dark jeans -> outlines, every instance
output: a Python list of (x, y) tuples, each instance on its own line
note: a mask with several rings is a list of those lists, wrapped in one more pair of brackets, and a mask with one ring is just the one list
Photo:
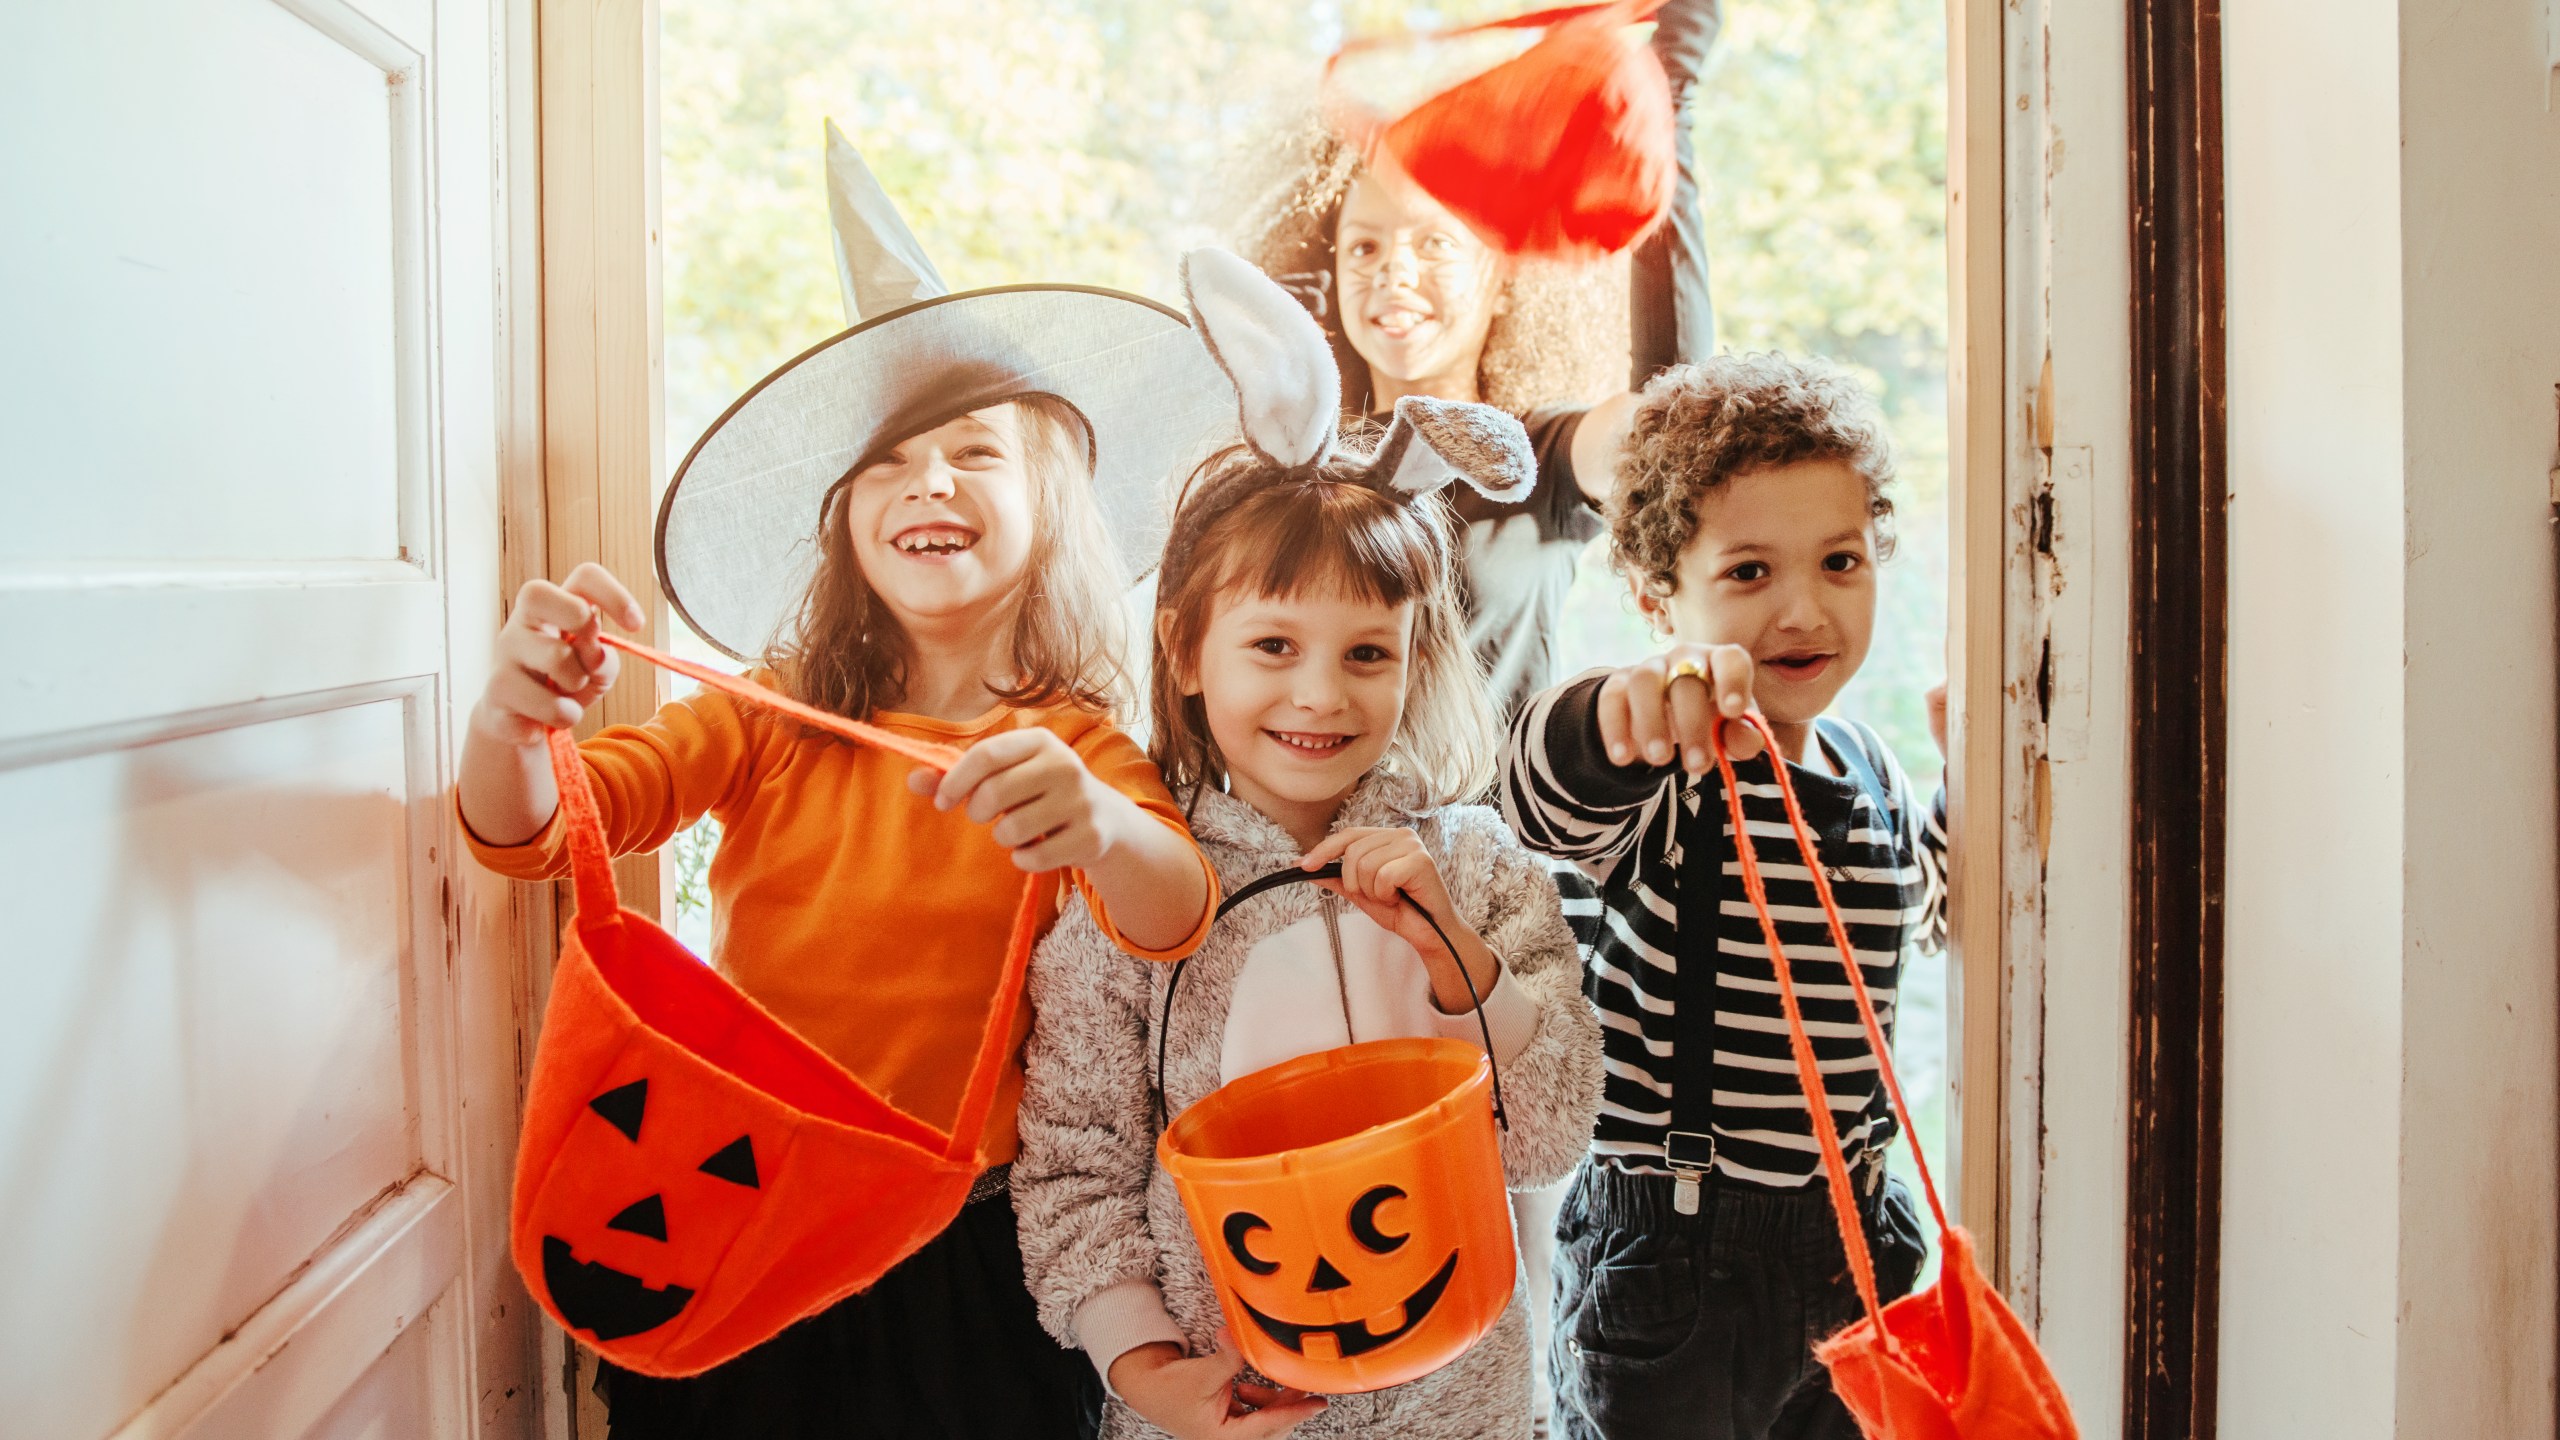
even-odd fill
[(1011, 1194), (1001, 1191), (964, 1207), (950, 1226), (873, 1285), (723, 1365), (690, 1379), (655, 1379), (604, 1364), (596, 1386), (608, 1403), (611, 1440), (1087, 1440), (1098, 1431), (1102, 1391), (1095, 1369), (1082, 1354), (1064, 1351), (1041, 1329), (1023, 1280)]
[[(1862, 1315), (1825, 1189), (1818, 1185), (1796, 1194), (1710, 1181), (1702, 1187), (1700, 1214), (1677, 1215), (1668, 1176), (1632, 1175), (1586, 1161), (1558, 1218), (1554, 1338), (1549, 1356), (1555, 1387), (1555, 1435), (1577, 1440), (1858, 1440), (1858, 1428), (1836, 1397), (1811, 1347)], [(1861, 1204), (1880, 1289), (1886, 1301), (1910, 1292), (1926, 1248), (1913, 1202), (1899, 1182), (1889, 1180)]]

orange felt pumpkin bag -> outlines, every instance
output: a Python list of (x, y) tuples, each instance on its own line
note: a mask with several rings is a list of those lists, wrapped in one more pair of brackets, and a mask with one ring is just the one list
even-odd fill
[[(653, 1376), (688, 1376), (722, 1363), (870, 1284), (945, 1228), (958, 1213), (983, 1166), (977, 1146), (993, 1100), (1048, 892), (1039, 876), (1025, 884), (999, 983), (955, 1122), (947, 1133), (906, 1114), (787, 1027), (645, 916), (620, 907), (587, 769), (566, 731), (551, 731), (548, 741), (572, 863), (576, 908), (563, 942), (529, 1084), (517, 1159), (511, 1223), (513, 1257), (529, 1289), (554, 1319), (622, 1367)], [(821, 728), (947, 770), (959, 753), (827, 714), (719, 672), (605, 635), (605, 643)]]
[[(2060, 1388), (2027, 1328), (1977, 1269), (1969, 1235), (1951, 1225), (1912, 1125), (1883, 1032), (1808, 825), (1766, 723), (1757, 714), (1744, 717), (1767, 737), (1781, 798), (1843, 964), (1896, 1119), (1913, 1141), (1913, 1158), (1944, 1243), (1939, 1276), (1929, 1288), (1880, 1306), (1873, 1265), (1820, 1071), (1800, 1011), (1789, 961), (1780, 940), (1752, 844), (1736, 844), (1743, 882), (1769, 948), (1794, 1059), (1814, 1122), (1837, 1223), (1866, 1315), (1816, 1347), (1838, 1394), (1869, 1440), (2077, 1440), (2078, 1430)], [(1734, 835), (1749, 835), (1732, 765), (1719, 726), (1714, 741)]]
[[(1626, 33), (1629, 26), (1650, 17), (1664, 0), (1620, 0), (1546, 10), (1424, 35), (1370, 38), (1345, 46), (1327, 66), (1328, 111), (1349, 142), (1369, 153), (1382, 152), (1489, 244), (1507, 255), (1586, 260), (1626, 249), (1654, 227), (1670, 204), (1675, 180), (1674, 107), (1668, 79), (1655, 56)], [(1352, 96), (1336, 75), (1343, 59), (1365, 52), (1529, 28), (1546, 32), (1526, 50), (1425, 100), (1392, 121)]]

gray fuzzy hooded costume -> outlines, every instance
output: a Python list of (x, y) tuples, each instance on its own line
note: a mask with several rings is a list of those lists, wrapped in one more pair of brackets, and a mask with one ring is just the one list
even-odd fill
[[(1421, 955), (1351, 905), (1311, 886), (1288, 885), (1248, 899), (1217, 922), (1184, 973), (1168, 1029), (1160, 1030), (1173, 967), (1119, 952), (1076, 900), (1036, 952), (1029, 985), (1034, 1014), (1012, 1180), (1026, 1280), (1045, 1327), (1102, 1369), (1137, 1345), (1169, 1340), (1199, 1354), (1213, 1348), (1223, 1314), (1171, 1177), (1157, 1167), (1154, 1070), (1161, 1041), (1165, 1113), (1177, 1115), (1227, 1081), (1289, 1058), (1362, 1040), (1437, 1035), (1481, 1045), (1488, 1030), (1509, 1122), (1500, 1144), (1512, 1188), (1542, 1187), (1567, 1175), (1585, 1154), (1602, 1085), (1600, 1025), (1580, 991), (1581, 963), (1549, 871), (1485, 806), (1428, 806), (1417, 783), (1382, 767), (1362, 778), (1332, 826), (1412, 828), (1434, 860), (1460, 918), (1479, 933), (1502, 963), (1478, 1015), (1440, 1012)], [(1237, 386), (1246, 440), (1277, 475), (1319, 462), (1334, 448), (1338, 386), (1321, 332), (1288, 294), (1231, 255), (1205, 250), (1185, 259), (1196, 330)], [(1432, 1440), (1529, 1435), (1532, 1356), (1518, 1290), (1494, 1329), (1458, 1359), (1424, 1378), (1376, 1393), (1341, 1396), (1295, 1434)], [(1380, 491), (1424, 498), (1455, 479), (1494, 495), (1533, 484), (1527, 442), (1515, 420), (1483, 407), (1407, 398), (1370, 465)], [(1298, 867), (1304, 852), (1279, 825), (1242, 800), (1212, 789), (1193, 800), (1193, 834), (1230, 895), (1260, 877)], [(1104, 1416), (1106, 1438), (1160, 1435), (1115, 1398)]]
[[(1157, 1132), (1150, 1082), (1170, 966), (1121, 953), (1077, 901), (1036, 952), (1029, 986), (1035, 1016), (1019, 1118), (1022, 1147), (1012, 1177), (1026, 1278), (1045, 1328), (1102, 1367), (1136, 1345), (1168, 1339), (1207, 1354), (1223, 1317), (1173, 1180), (1155, 1164)], [(1486, 1004), (1510, 1122), (1501, 1144), (1511, 1187), (1545, 1186), (1571, 1172), (1587, 1146), (1601, 1087), (1599, 1024), (1580, 991), (1580, 962), (1550, 874), (1487, 807), (1415, 808), (1412, 784), (1383, 770), (1366, 777), (1344, 806), (1335, 826), (1410, 826), (1422, 836), (1459, 912), (1503, 962)], [(1166, 1040), (1165, 1106), (1174, 1115), (1242, 1072), (1331, 1045), (1357, 1041), (1426, 1033), (1480, 1042), (1475, 1017), (1439, 1014), (1420, 955), (1346, 903), (1310, 886), (1289, 886), (1252, 899), (1221, 921), (1189, 963)], [(1458, 1360), (1423, 1379), (1373, 1394), (1336, 1397), (1327, 1413), (1297, 1429), (1300, 1436), (1392, 1436), (1420, 1440), (1528, 1436), (1531, 1366), (1525, 1310), (1517, 1293), (1494, 1330)], [(1278, 825), (1238, 798), (1210, 791), (1194, 807), (1194, 833), (1228, 891), (1299, 862), (1302, 851)], [(1105, 1437), (1161, 1435), (1114, 1399), (1104, 1419)]]

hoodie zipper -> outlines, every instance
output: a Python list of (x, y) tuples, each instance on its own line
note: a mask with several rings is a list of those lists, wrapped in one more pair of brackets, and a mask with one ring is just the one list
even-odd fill
[(1345, 1029), (1345, 1045), (1356, 1043), (1347, 989), (1347, 970), (1339, 928), (1339, 898), (1326, 892), (1320, 899), (1320, 909), (1332, 954)]

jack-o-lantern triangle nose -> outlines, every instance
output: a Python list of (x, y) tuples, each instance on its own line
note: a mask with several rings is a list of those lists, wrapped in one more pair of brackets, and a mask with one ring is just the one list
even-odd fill
[(1319, 1293), (1347, 1288), (1351, 1282), (1323, 1256), (1319, 1255), (1316, 1269), (1308, 1287), (1309, 1293)]
[(636, 1234), (663, 1242), (667, 1239), (666, 1217), (662, 1199), (659, 1195), (652, 1195), (625, 1208), (606, 1223), (608, 1228)]

